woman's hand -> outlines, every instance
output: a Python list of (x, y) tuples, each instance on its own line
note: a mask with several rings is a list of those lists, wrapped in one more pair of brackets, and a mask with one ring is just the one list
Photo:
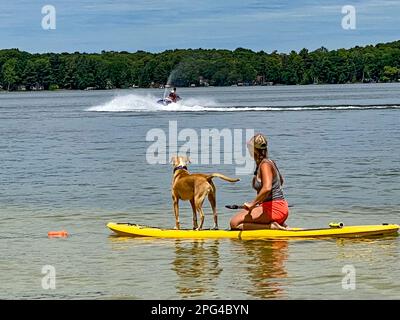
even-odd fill
[(254, 202), (250, 202), (250, 203), (245, 202), (243, 205), (245, 210), (249, 211), (248, 212), (248, 214), (250, 214), (252, 210), (256, 207), (256, 204)]

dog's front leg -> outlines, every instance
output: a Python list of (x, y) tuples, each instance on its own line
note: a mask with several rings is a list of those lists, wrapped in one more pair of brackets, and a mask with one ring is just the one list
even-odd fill
[(201, 230), (203, 226), (205, 215), (204, 217), (204, 213), (202, 207), (199, 207), (200, 221), (200, 225), (198, 229), (197, 227), (197, 230)]
[(173, 196), (173, 206), (175, 217), (175, 229), (179, 230), (180, 229), (179, 214), (179, 199), (177, 197)]

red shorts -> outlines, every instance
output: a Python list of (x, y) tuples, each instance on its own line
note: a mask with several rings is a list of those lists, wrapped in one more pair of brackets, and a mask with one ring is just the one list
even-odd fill
[(277, 224), (283, 225), (287, 218), (289, 213), (288, 204), (286, 200), (280, 199), (282, 200), (274, 200), (262, 203), (263, 211), (263, 213), (267, 216), (268, 220), (272, 222), (273, 221), (279, 223)]

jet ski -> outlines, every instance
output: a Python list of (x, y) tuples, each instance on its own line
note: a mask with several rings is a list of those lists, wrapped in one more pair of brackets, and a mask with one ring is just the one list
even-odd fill
[(164, 106), (166, 106), (172, 103), (175, 103), (179, 101), (180, 100), (182, 100), (181, 97), (177, 96), (175, 101), (172, 101), (172, 99), (168, 97), (167, 97), (163, 99), (158, 100), (157, 103), (162, 104)]

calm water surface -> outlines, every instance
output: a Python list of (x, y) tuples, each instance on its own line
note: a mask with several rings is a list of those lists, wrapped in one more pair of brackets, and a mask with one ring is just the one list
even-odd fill
[[(171, 240), (120, 238), (113, 236), (105, 226), (108, 221), (126, 221), (170, 228), (174, 223), (170, 197), (170, 182), (172, 171), (169, 165), (149, 165), (146, 161), (146, 132), (158, 127), (168, 133), (170, 120), (177, 121), (178, 129), (191, 128), (199, 132), (203, 128), (253, 128), (266, 134), (270, 140), (270, 157), (275, 159), (286, 179), (285, 195), (292, 206), (288, 223), (293, 227), (323, 227), (332, 221), (342, 221), (346, 224), (363, 224), (400, 223), (400, 84), (376, 85), (207, 88), (178, 89), (184, 105), (168, 109), (153, 103), (164, 94), (163, 90), (134, 90), (71, 92), (0, 93), (0, 213), (3, 219), (0, 225), (0, 298), (33, 299), (351, 299), (400, 299), (399, 237), (388, 237), (384, 239), (301, 241)], [(226, 228), (233, 213), (225, 209), (223, 205), (247, 201), (255, 195), (250, 188), (251, 174), (234, 185), (217, 180), (220, 228)], [(235, 164), (193, 164), (190, 170), (200, 172), (219, 172), (235, 177)], [(56, 290), (44, 290), (41, 285), (43, 265), (56, 267)], [(342, 267), (352, 264), (356, 271), (356, 290), (342, 289)], [(181, 203), (181, 220), (184, 227), (191, 227), (191, 213), (189, 203)], [(66, 239), (47, 239), (47, 231), (65, 229), (72, 235)], [(212, 217), (207, 203), (205, 227), (211, 227)]]

